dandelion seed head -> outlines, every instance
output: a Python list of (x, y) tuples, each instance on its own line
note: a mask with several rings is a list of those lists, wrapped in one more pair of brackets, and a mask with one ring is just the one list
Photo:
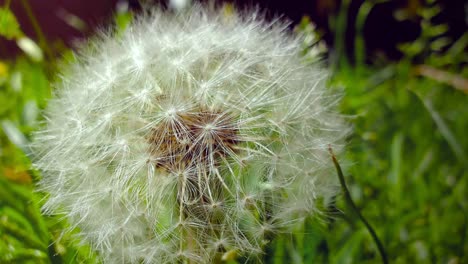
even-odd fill
[(98, 252), (105, 263), (209, 263), (217, 259), (239, 257), (247, 260), (260, 256), (274, 234), (288, 231), (302, 219), (317, 213), (316, 201), (336, 196), (337, 188), (332, 164), (327, 153), (328, 144), (338, 153), (349, 128), (334, 109), (341, 96), (325, 89), (326, 71), (319, 65), (307, 65), (301, 58), (301, 37), (289, 34), (283, 21), (267, 22), (255, 11), (224, 16), (222, 12), (195, 6), (181, 11), (177, 14), (154, 11), (137, 19), (121, 36), (104, 35), (81, 50), (73, 63), (64, 69), (55, 97), (49, 102), (44, 128), (35, 134), (33, 149), (37, 156), (35, 165), (44, 172), (38, 189), (50, 193), (43, 212), (65, 215), (73, 228), (79, 228), (79, 235)]

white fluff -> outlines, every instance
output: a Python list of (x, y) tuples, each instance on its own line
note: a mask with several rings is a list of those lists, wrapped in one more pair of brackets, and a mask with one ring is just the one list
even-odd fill
[(340, 97), (325, 90), (326, 71), (317, 66), (305, 65), (300, 56), (301, 37), (290, 36), (282, 22), (267, 23), (256, 12), (227, 15), (194, 7), (177, 14), (155, 11), (139, 19), (120, 36), (104, 36), (93, 42), (77, 56), (77, 61), (67, 67), (46, 112), (46, 124), (43, 130), (36, 133), (33, 148), (38, 157), (35, 164), (44, 173), (38, 187), (51, 195), (44, 207), (46, 213), (66, 215), (74, 227), (79, 227), (81, 236), (97, 250), (105, 263), (211, 263), (236, 252), (237, 258), (254, 259), (261, 255), (271, 236), (279, 232), (285, 232), (303, 218), (314, 214), (316, 199), (333, 197), (337, 192), (334, 169), (327, 151), (329, 143), (337, 152), (349, 128), (333, 110)]

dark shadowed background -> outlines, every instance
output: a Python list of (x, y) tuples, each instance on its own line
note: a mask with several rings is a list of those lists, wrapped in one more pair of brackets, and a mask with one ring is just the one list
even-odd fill
[[(22, 29), (28, 35), (34, 39), (36, 38), (33, 26), (22, 3), (24, 1), (28, 1), (37, 19), (49, 42), (73, 47), (73, 43), (92, 33), (96, 28), (103, 27), (111, 22), (112, 15), (119, 8), (127, 7), (136, 10), (141, 8), (138, 0), (12, 0), (11, 7), (18, 18)], [(368, 60), (378, 56), (391, 59), (399, 59), (402, 55), (397, 48), (397, 43), (409, 42), (417, 38), (420, 33), (419, 18), (418, 12), (422, 5), (423, 0), (396, 0), (387, 1), (374, 5), (366, 19), (363, 31), (366, 47), (366, 55)], [(283, 15), (297, 24), (305, 14), (316, 24), (327, 44), (333, 48), (335, 33), (333, 29), (333, 18), (340, 14), (340, 10), (345, 10), (347, 23), (345, 46), (346, 52), (352, 61), (356, 19), (357, 14), (365, 1), (361, 0), (351, 0), (347, 1), (335, 0), (299, 0), (279, 1), (257, 0), (237, 0), (235, 1), (216, 1), (217, 5), (226, 2), (233, 3), (237, 6), (258, 6), (267, 11), (269, 16)], [(447, 23), (450, 27), (446, 34), (455, 39), (461, 36), (467, 29), (467, 6), (464, 0), (440, 0), (436, 2), (442, 6), (442, 11), (436, 18), (438, 23)], [(0, 58), (11, 57), (18, 51), (16, 44), (0, 37)], [(167, 7), (167, 1), (155, 0), (145, 0), (146, 3)], [(343, 4), (347, 5), (346, 9), (341, 8)], [(0, 5), (6, 1), (0, 0)]]

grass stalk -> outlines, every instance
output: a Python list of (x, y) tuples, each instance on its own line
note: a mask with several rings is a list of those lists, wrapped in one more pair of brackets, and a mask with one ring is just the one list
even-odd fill
[(53, 53), (49, 46), (46, 38), (44, 33), (41, 28), (38, 21), (35, 16), (31, 7), (28, 1), (29, 0), (21, 0), (21, 3), (27, 15), (27, 16), (31, 23), (35, 32), (36, 36), (38, 39), (40, 47), (43, 49), (46, 54), (48, 58), (53, 58)]
[(378, 237), (375, 231), (369, 223), (365, 218), (360, 212), (360, 211), (354, 202), (347, 187), (341, 167), (330, 146), (329, 151), (331, 155), (333, 162), (337, 172), (342, 190), (344, 194), (346, 203), (354, 212), (364, 224), (366, 228), (371, 235), (373, 239), (376, 244), (383, 263), (388, 264), (388, 258), (382, 243)]

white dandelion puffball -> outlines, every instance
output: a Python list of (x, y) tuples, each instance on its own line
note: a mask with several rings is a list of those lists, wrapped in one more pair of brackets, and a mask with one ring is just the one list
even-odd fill
[(328, 200), (337, 193), (336, 176), (327, 148), (329, 144), (338, 152), (349, 128), (334, 110), (340, 96), (325, 89), (326, 71), (317, 66), (306, 65), (301, 57), (301, 37), (288, 34), (286, 25), (280, 22), (268, 23), (257, 13), (227, 14), (220, 11), (207, 11), (200, 7), (193, 7), (176, 14), (154, 11), (138, 19), (123, 33), (116, 36), (106, 35), (92, 42), (77, 55), (76, 61), (64, 70), (54, 98), (49, 102), (44, 129), (35, 134), (33, 150), (37, 157), (35, 164), (44, 174), (38, 188), (50, 194), (43, 210), (50, 214), (62, 214), (68, 218), (73, 228), (79, 228), (80, 237), (95, 249), (105, 263), (216, 263), (234, 256), (246, 262), (259, 258), (273, 235), (290, 230), (292, 226), (317, 212), (317, 200)]

